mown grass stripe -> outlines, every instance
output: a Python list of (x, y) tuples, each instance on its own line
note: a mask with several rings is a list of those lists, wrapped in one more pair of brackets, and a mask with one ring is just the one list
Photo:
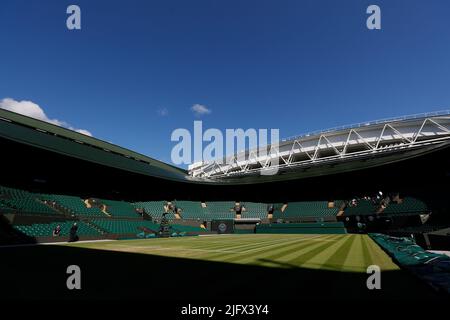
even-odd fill
[[(324, 243), (322, 242), (313, 243), (308, 246), (306, 246), (301, 249), (279, 257), (275, 260), (272, 260), (273, 262), (283, 264), (286, 266), (298, 266), (306, 259), (313, 257), (324, 249), (330, 246), (333, 242), (328, 242), (328, 241)], [(337, 236), (335, 241), (339, 241), (341, 236)], [(270, 261), (266, 261), (266, 263), (270, 263)]]
[[(273, 251), (275, 250), (270, 250), (265, 256), (266, 258), (271, 259), (277, 259), (279, 258), (287, 255), (294, 252), (298, 252), (298, 250), (309, 247), (313, 244), (315, 243), (319, 244), (322, 242), (318, 241), (314, 241), (314, 242), (310, 241), (300, 240), (300, 241), (291, 245), (287, 246), (281, 250)], [(335, 237), (331, 236), (320, 236), (321, 239), (326, 240), (330, 240)]]
[[(236, 248), (245, 248), (247, 251), (256, 246), (266, 246), (275, 240), (270, 241), (267, 240), (262, 243), (252, 244), (251, 245), (247, 244), (243, 246), (242, 245), (236, 246), (228, 246), (216, 247), (200, 246), (196, 246), (196, 248), (182, 247), (187, 251), (191, 250), (191, 257), (201, 257), (206, 259), (211, 260), (215, 257), (220, 257), (230, 255), (244, 254), (242, 253), (246, 251), (242, 251), (236, 250), (238, 251), (232, 252)], [(283, 240), (276, 240), (278, 242)]]
[(323, 242), (317, 241), (306, 241), (297, 243), (290, 247), (285, 249), (279, 250), (275, 252), (272, 250), (263, 255), (257, 257), (253, 257), (254, 261), (254, 264), (268, 266), (288, 266), (286, 262), (293, 257), (296, 257), (306, 252), (310, 251), (319, 246), (323, 245)]
[(341, 243), (340, 247), (336, 250), (334, 252), (331, 256), (322, 263), (322, 266), (328, 268), (335, 270), (342, 270), (346, 261), (350, 251), (356, 239), (357, 235), (350, 235), (348, 239), (346, 239)]
[(221, 255), (219, 254), (213, 257), (215, 259), (219, 259), (222, 261), (228, 261), (228, 259), (232, 259), (236, 257), (237, 256), (241, 257), (243, 255), (247, 257), (248, 256), (252, 254), (253, 255), (257, 255), (268, 250), (272, 250), (275, 248), (284, 246), (289, 243), (296, 242), (303, 240), (303, 238), (301, 239), (289, 239), (291, 240), (284, 239), (283, 241), (279, 242), (266, 243), (261, 245), (257, 244), (253, 248), (249, 248), (243, 252), (236, 252), (236, 254), (223, 254)]
[[(246, 257), (250, 254), (257, 255), (268, 250), (272, 250), (276, 248), (284, 246), (288, 243), (295, 242), (302, 240), (310, 239), (311, 236), (297, 236), (282, 237), (282, 239), (271, 237), (272, 241), (257, 242), (251, 247), (245, 247), (245, 250), (238, 250), (235, 252), (216, 252), (218, 253), (210, 252), (212, 253), (204, 252), (205, 253), (197, 252), (193, 252), (192, 257), (201, 257), (208, 260), (219, 261), (224, 261), (235, 262), (233, 261), (239, 258)], [(230, 251), (229, 247), (223, 247), (223, 249), (218, 249), (216, 250)], [(237, 247), (233, 247), (238, 249), (242, 246)], [(237, 249), (231, 249), (232, 251)]]
[(349, 253), (346, 258), (343, 265), (345, 268), (340, 269), (346, 271), (359, 272), (365, 272), (366, 269), (365, 266), (363, 254), (363, 246), (362, 248), (363, 243), (364, 235), (355, 235), (355, 240), (350, 248)]
[(242, 241), (238, 240), (236, 240), (230, 243), (225, 244), (223, 243), (219, 243), (212, 245), (199, 245), (198, 248), (207, 249), (215, 249), (219, 248), (222, 249), (226, 248), (228, 250), (233, 250), (253, 247), (256, 245), (263, 245), (267, 243), (270, 243), (274, 241), (278, 241), (282, 242), (286, 239), (276, 239), (270, 238), (268, 239), (261, 239), (257, 242), (253, 241), (242, 243)]
[[(229, 262), (234, 263), (262, 265), (272, 267), (288, 268), (292, 267), (334, 269), (354, 271), (362, 270), (371, 264), (379, 265), (383, 271), (399, 269), (386, 254), (366, 235), (283, 235), (279, 234), (253, 235), (241, 235), (162, 239), (131, 240), (96, 243), (76, 243), (70, 245), (101, 250), (111, 250), (187, 258)], [(210, 252), (214, 250), (225, 252)]]
[(398, 270), (400, 269), (384, 251), (368, 236), (366, 236), (366, 242), (368, 246), (369, 250), (369, 253), (372, 258), (371, 260), (371, 264), (376, 265), (380, 267), (382, 271), (394, 270)]
[(300, 239), (286, 241), (280, 245), (268, 247), (264, 248), (264, 250), (259, 250), (243, 255), (235, 257), (230, 257), (223, 260), (228, 261), (232, 260), (232, 262), (247, 263), (253, 262), (257, 259), (265, 258), (275, 254), (273, 252), (285, 252), (289, 251), (294, 250), (300, 246), (307, 246), (311, 245), (310, 238), (298, 238)]
[(308, 252), (288, 261), (290, 263), (297, 266), (305, 266), (308, 262), (312, 260), (312, 264), (316, 263), (317, 264), (322, 264), (324, 255), (325, 257), (336, 249), (340, 247), (343, 242), (348, 237), (340, 237), (337, 241), (331, 244), (330, 243), (326, 243)]
[(209, 249), (213, 250), (218, 249), (227, 249), (231, 247), (232, 246), (248, 246), (254, 245), (251, 243), (246, 243), (242, 244), (235, 241), (231, 243), (222, 243), (222, 245), (218, 244), (219, 243), (210, 244), (206, 242), (195, 242), (195, 244), (191, 244), (193, 243), (188, 241), (186, 242), (181, 242), (173, 243), (166, 245), (163, 246), (167, 247), (176, 248), (197, 249)]
[(303, 253), (308, 252), (318, 247), (324, 246), (325, 247), (332, 245), (332, 244), (337, 242), (344, 236), (340, 235), (335, 235), (331, 236), (327, 236), (327, 240), (333, 240), (331, 241), (320, 242), (318, 241), (315, 243), (310, 243), (310, 245), (300, 250), (289, 253), (279, 257), (276, 258), (279, 260), (285, 262), (292, 261), (294, 260), (303, 254)]
[(362, 250), (362, 254), (364, 266), (367, 269), (368, 266), (373, 264), (367, 243), (368, 236), (362, 236), (360, 241), (361, 241)]

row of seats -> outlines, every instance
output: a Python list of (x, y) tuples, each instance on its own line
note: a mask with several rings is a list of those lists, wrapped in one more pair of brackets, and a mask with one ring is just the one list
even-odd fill
[(203, 220), (209, 221), (215, 219), (235, 219), (235, 213), (236, 212), (232, 211), (235, 204), (236, 203), (231, 201), (219, 202), (208, 202), (202, 206), (202, 203), (197, 201), (175, 201), (176, 206), (180, 211), (182, 219), (194, 219)]
[(357, 205), (353, 206), (347, 206), (345, 209), (345, 215), (369, 215), (377, 212), (377, 206), (376, 206), (369, 200), (362, 199), (357, 202)]
[(138, 215), (136, 211), (136, 208), (128, 202), (122, 201), (107, 200), (103, 200), (99, 199), (98, 201), (106, 205), (106, 211), (110, 214), (115, 217), (128, 217), (133, 218), (138, 217)]
[[(175, 204), (180, 211), (182, 219), (197, 219), (209, 221), (215, 219), (235, 219), (235, 213), (233, 209), (236, 203), (232, 201), (218, 201), (206, 202), (203, 207), (201, 202), (191, 201), (176, 201)], [(241, 213), (241, 217), (258, 218), (262, 219), (267, 218), (267, 204), (263, 203), (245, 202), (240, 202), (244, 209)]]
[(414, 213), (425, 213), (429, 210), (428, 209), (425, 203), (417, 199), (409, 197), (405, 197), (402, 201), (403, 202), (399, 203), (392, 202), (384, 209), (383, 213), (386, 214), (391, 214)]
[(156, 231), (159, 229), (159, 224), (156, 224), (149, 221), (141, 220), (135, 221), (137, 220), (125, 220), (103, 219), (95, 219), (91, 222), (109, 233), (118, 234), (136, 234), (142, 230), (138, 229), (144, 227), (151, 230)]
[(4, 210), (4, 211), (12, 209), (5, 203), (6, 202), (2, 199), (0, 199), (0, 210)]
[[(60, 236), (68, 236), (70, 229), (73, 225), (73, 221), (63, 221), (65, 222), (42, 223), (38, 223), (27, 225), (14, 225), (15, 229), (29, 236), (35, 237), (39, 237), (52, 236), (53, 230), (60, 224), (61, 230)], [(99, 231), (85, 223), (77, 220), (78, 229), (77, 234), (84, 236), (97, 236), (101, 235)]]
[(208, 220), (208, 214), (205, 208), (203, 208), (201, 202), (197, 201), (198, 202), (192, 201), (176, 201), (175, 203), (181, 212), (181, 217), (184, 219), (193, 219)]
[(70, 213), (75, 215), (92, 216), (105, 216), (105, 213), (101, 211), (99, 207), (94, 207), (88, 208), (84, 202), (81, 198), (75, 196), (59, 195), (45, 194), (47, 195), (41, 195), (42, 199), (49, 201), (54, 202), (66, 209)]
[[(78, 228), (77, 233), (80, 236), (100, 236), (104, 233), (115, 234), (137, 234), (143, 232), (144, 228), (151, 231), (158, 232), (160, 226), (159, 224), (144, 220), (125, 220), (104, 218), (106, 219), (93, 219), (89, 222), (77, 221)], [(68, 236), (70, 229), (73, 225), (74, 221), (57, 221), (59, 222), (12, 225), (15, 229), (31, 237), (51, 237), (55, 228), (59, 225), (61, 228), (60, 236)], [(203, 232), (206, 230), (195, 226), (179, 225), (171, 225), (172, 232), (178, 232), (176, 233)]]
[(279, 211), (275, 211), (274, 218), (284, 218), (307, 217), (325, 217), (336, 216), (339, 210), (342, 201), (335, 201), (334, 206), (330, 208), (328, 205), (328, 201), (306, 201), (302, 202), (289, 202), (286, 208), (283, 212)]
[(216, 219), (234, 219), (236, 216), (235, 211), (234, 213), (233, 209), (235, 205), (235, 202), (229, 201), (216, 201), (214, 202), (207, 202), (206, 204), (207, 220)]
[(191, 232), (204, 232), (205, 230), (204, 228), (192, 226), (182, 225), (172, 225), (172, 229), (178, 232), (184, 232), (182, 233)]
[(242, 217), (248, 217), (264, 219), (267, 218), (267, 204), (263, 203), (247, 202), (243, 203), (242, 203), (245, 208), (245, 210), (242, 215), (244, 216)]
[[(173, 201), (172, 203), (178, 208), (180, 215), (183, 219), (194, 220), (204, 220), (209, 221), (213, 219), (235, 219), (235, 213), (231, 211), (234, 206), (234, 202), (229, 201), (227, 202), (208, 202), (205, 208), (200, 201)], [(148, 201), (146, 202), (137, 202), (133, 204), (137, 208), (144, 209), (146, 213), (151, 215), (152, 218), (160, 220), (165, 212), (166, 201)], [(165, 216), (169, 219), (175, 219), (174, 212), (170, 212)]]
[[(0, 186), (0, 210), (4, 211), (11, 209), (24, 213), (57, 214), (59, 210), (76, 216), (104, 217), (108, 215), (113, 217), (134, 218), (140, 217), (136, 209), (142, 209), (156, 220), (160, 220), (165, 212), (166, 201), (152, 201), (131, 203), (123, 201), (96, 199), (97, 205), (88, 208), (83, 199), (75, 196), (33, 193), (22, 190)], [(199, 201), (173, 201), (179, 210), (182, 219), (194, 220), (235, 219), (234, 209), (235, 201), (213, 201), (203, 204)], [(406, 197), (399, 203), (390, 202), (385, 209), (380, 211), (380, 207), (369, 200), (360, 199), (355, 206), (346, 206), (345, 215), (367, 215), (377, 213), (388, 215), (405, 215), (423, 213), (427, 212), (427, 205), (416, 198)], [(273, 218), (277, 219), (314, 217), (318, 218), (335, 217), (344, 201), (335, 201), (334, 207), (330, 208), (327, 201), (304, 201), (300, 202), (288, 202), (282, 212), (283, 205), (276, 205)], [(241, 218), (258, 218), (263, 219), (267, 217), (267, 204), (252, 202), (240, 202), (244, 209)], [(166, 217), (171, 220), (176, 218), (173, 212), (168, 212)]]
[(257, 225), (256, 229), (256, 233), (273, 233), (277, 234), (281, 233), (290, 234), (347, 234), (344, 224), (341, 222), (322, 222), (320, 223), (286, 223), (264, 224)]
[(13, 209), (21, 212), (33, 214), (55, 214), (56, 212), (51, 208), (43, 203), (39, 201), (38, 197), (34, 194), (23, 190), (16, 189), (0, 186), (0, 197), (3, 209)]
[(384, 210), (379, 208), (381, 206), (376, 205), (371, 201), (362, 199), (357, 202), (356, 206), (348, 206), (345, 210), (345, 215), (369, 215), (378, 213), (385, 215), (403, 215), (420, 214), (424, 214), (428, 212), (428, 208), (426, 204), (422, 201), (418, 199), (410, 197), (406, 197), (400, 202), (390, 202)]
[(163, 214), (164, 214), (164, 207), (166, 203), (166, 201), (148, 201), (144, 202), (135, 202), (133, 205), (137, 208), (144, 209), (146, 213), (150, 215), (152, 218), (161, 219)]
[[(144, 228), (157, 232), (160, 226), (159, 224), (144, 220), (126, 220), (104, 219), (95, 219), (90, 222), (109, 233), (118, 234), (136, 234), (142, 231), (142, 228)], [(206, 231), (199, 227), (184, 225), (180, 225), (172, 224), (171, 226), (174, 231), (179, 232), (201, 232)]]

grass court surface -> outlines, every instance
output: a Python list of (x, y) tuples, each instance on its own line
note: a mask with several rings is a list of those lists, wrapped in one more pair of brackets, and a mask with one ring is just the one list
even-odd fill
[(137, 240), (131, 240), (69, 244), (69, 246), (84, 248), (157, 255), (163, 256), (204, 260), (222, 262), (255, 265), (269, 267), (296, 268), (308, 268), (339, 271), (366, 272), (367, 266), (376, 264), (384, 271), (399, 269), (385, 253), (366, 235), (282, 235), (278, 234), (256, 235), (229, 235)]
[[(419, 300), (439, 298), (428, 286), (400, 268), (366, 235), (317, 235), (252, 234), (248, 235), (222, 235), (158, 239), (107, 241), (0, 248), (2, 283), (2, 298), (13, 299), (114, 299), (168, 301), (233, 301), (240, 303), (247, 301), (279, 301), (332, 300), (415, 299)], [(82, 289), (70, 291), (66, 288), (67, 266), (76, 264), (81, 268)], [(375, 264), (381, 268), (381, 290), (368, 290), (366, 284), (368, 276), (366, 267)]]

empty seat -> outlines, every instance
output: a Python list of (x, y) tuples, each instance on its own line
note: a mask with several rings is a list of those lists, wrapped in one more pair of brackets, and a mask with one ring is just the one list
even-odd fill
[(74, 215), (93, 216), (106, 216), (98, 207), (94, 207), (88, 208), (84, 202), (81, 198), (75, 196), (59, 195), (45, 194), (47, 195), (41, 195), (42, 199), (55, 202), (62, 207), (66, 209), (69, 213)]
[(36, 194), (22, 190), (0, 186), (1, 203), (4, 209), (8, 208), (17, 210), (18, 213), (37, 214), (57, 214), (57, 212), (45, 204), (40, 201), (38, 193)]
[(273, 218), (291, 218), (314, 217), (319, 218), (332, 217), (336, 216), (340, 207), (341, 201), (335, 201), (335, 204), (333, 208), (328, 208), (328, 201), (305, 201), (301, 202), (289, 202), (284, 212), (276, 211)]
[(127, 202), (122, 201), (106, 200), (99, 199), (98, 201), (106, 205), (106, 211), (113, 216), (118, 217), (129, 217), (134, 218), (139, 216), (136, 211), (136, 209), (134, 206)]
[[(13, 227), (17, 230), (21, 231), (29, 236), (36, 237), (48, 237), (52, 236), (53, 231), (59, 224), (61, 228), (60, 236), (68, 236), (70, 229), (75, 221), (60, 221), (62, 222), (42, 223), (38, 223), (27, 225), (14, 225)], [(81, 236), (98, 236), (102, 234), (99, 231), (85, 223), (77, 220), (78, 229), (77, 234)]]

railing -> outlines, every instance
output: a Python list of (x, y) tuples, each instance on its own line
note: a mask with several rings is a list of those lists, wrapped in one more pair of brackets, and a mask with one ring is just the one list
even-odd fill
[[(293, 136), (281, 139), (281, 142), (285, 142), (306, 137), (337, 131), (342, 130), (350, 129), (359, 128), (372, 125), (381, 124), (387, 123), (395, 121), (403, 121), (408, 120), (421, 119), (429, 117), (444, 116), (450, 115), (450, 109), (446, 109), (448, 110), (443, 110), (423, 113), (419, 113), (410, 115), (395, 117), (381, 119), (373, 121), (362, 122), (354, 124), (348, 125), (339, 126), (323, 130), (318, 130), (295, 136)], [(191, 169), (188, 171), (192, 172), (198, 170), (204, 171), (208, 167), (213, 166), (215, 162), (213, 159), (209, 161), (205, 161), (200, 167), (193, 170)], [(242, 154), (246, 152), (257, 150), (258, 149), (244, 150), (239, 151), (236, 155)], [(222, 158), (223, 162), (226, 163), (226, 160), (234, 155), (229, 155)]]
[(380, 124), (396, 121), (412, 120), (430, 117), (450, 115), (450, 110), (442, 110), (438, 111), (423, 113), (409, 115), (397, 117), (386, 118), (373, 121), (362, 122), (354, 124), (348, 125), (339, 126), (323, 130), (319, 130), (313, 131), (296, 136), (292, 136), (282, 139), (283, 143), (285, 141), (293, 140), (305, 137), (317, 135), (319, 134), (348, 129), (358, 128), (371, 125)]
[[(291, 168), (311, 165), (311, 163), (324, 163), (338, 159), (344, 159), (354, 158), (365, 155), (370, 154), (374, 151), (380, 152), (389, 152), (393, 150), (398, 150), (410, 147), (419, 147), (424, 145), (438, 143), (443, 140), (439, 139), (430, 142), (428, 141), (420, 142), (412, 144), (398, 144), (391, 146), (387, 147), (383, 147), (375, 150), (366, 150), (354, 152), (343, 155), (338, 154), (329, 156), (322, 158), (302, 160), (303, 161), (288, 163), (283, 163), (273, 166), (279, 168), (279, 169), (289, 167)], [(216, 169), (212, 171), (205, 172), (205, 171), (202, 172), (206, 177), (211, 178), (219, 178), (227, 176), (232, 176), (247, 175), (251, 173), (259, 172), (262, 168), (257, 168), (246, 170), (240, 168), (236, 171), (230, 172), (216, 171)], [(223, 168), (233, 165), (231, 164), (227, 164)], [(450, 140), (450, 137), (444, 139)]]

